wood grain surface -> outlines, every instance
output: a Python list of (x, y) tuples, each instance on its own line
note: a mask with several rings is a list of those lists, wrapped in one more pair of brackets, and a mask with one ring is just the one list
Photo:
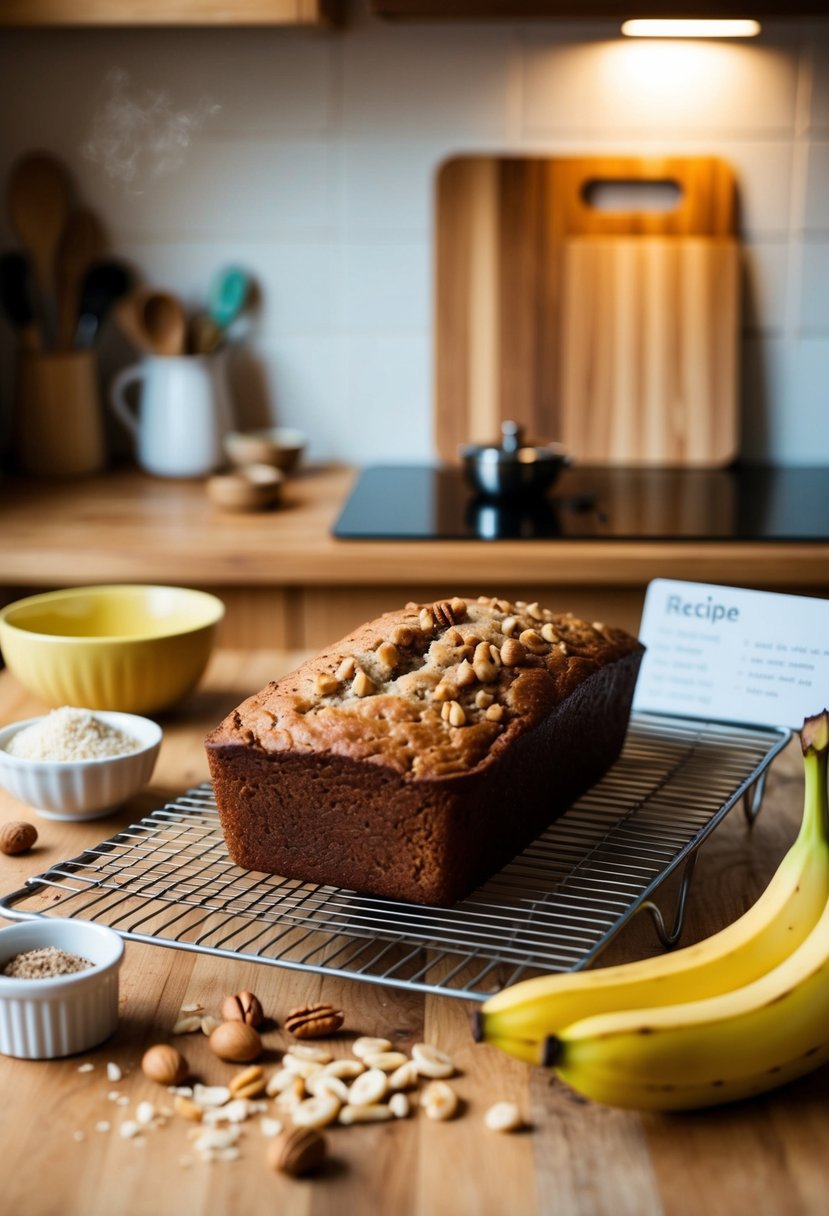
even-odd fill
[[(454, 461), (461, 443), (492, 441), (506, 418), (522, 422), (534, 437), (562, 442), (581, 462), (714, 465), (730, 462), (737, 448), (738, 249), (735, 240), (735, 185), (726, 163), (713, 157), (460, 157), (444, 163), (438, 176), (436, 203), (436, 448), (443, 458)], [(601, 184), (618, 186), (672, 184), (679, 194), (674, 208), (649, 210), (628, 201), (618, 210), (594, 206), (592, 191)]]
[[(5, 1165), (0, 1212), (33, 1216), (215, 1216), (274, 1211), (290, 1216), (361, 1216), (371, 1212), (410, 1216), (700, 1216), (823, 1216), (829, 1184), (829, 1069), (824, 1068), (785, 1090), (722, 1110), (672, 1116), (640, 1115), (587, 1104), (541, 1069), (532, 1069), (470, 1039), (466, 1002), (128, 942), (122, 977), (120, 1029), (109, 1043), (81, 1057), (47, 1063), (2, 1059), (1, 1132)], [(449, 1124), (433, 1124), (419, 1113), (393, 1124), (330, 1130), (330, 1161), (318, 1178), (296, 1181), (270, 1172), (264, 1162), (266, 1142), (254, 1120), (244, 1125), (241, 1160), (206, 1165), (194, 1160), (184, 1121), (147, 1131), (143, 1145), (121, 1139), (116, 1127), (144, 1098), (161, 1104), (168, 1096), (142, 1076), (137, 1065), (147, 1044), (167, 1040), (182, 1004), (196, 1002), (215, 1010), (225, 993), (251, 988), (277, 1021), (296, 1003), (321, 999), (341, 1004), (347, 1025), (331, 1046), (345, 1056), (356, 1033), (383, 1034), (405, 1050), (421, 1038), (448, 1049), (457, 1063), (461, 1114)], [(41, 839), (30, 855), (0, 858), (0, 889), (15, 890), (28, 876), (116, 832), (206, 775), (202, 736), (238, 700), (301, 659), (298, 653), (217, 652), (201, 689), (163, 722), (165, 737), (152, 786), (108, 818), (88, 825), (42, 821), (6, 794), (0, 794), (0, 822), (23, 817), (37, 821)], [(740, 914), (761, 892), (796, 832), (802, 799), (799, 753), (793, 745), (778, 759), (769, 779), (764, 809), (752, 831), (735, 810), (704, 846), (692, 888), (684, 941), (698, 940)], [(608, 948), (603, 963), (644, 956), (659, 950), (649, 921), (638, 916)], [(525, 1131), (509, 1136), (490, 1133), (480, 1123), (487, 1106), (500, 1097), (516, 1100), (529, 1124)], [(0, 725), (43, 710), (5, 672), (0, 677)], [(235, 1069), (212, 1058), (201, 1034), (179, 1042), (202, 1079), (224, 1083)], [(290, 1037), (277, 1028), (266, 1032), (266, 1067), (273, 1068)], [(106, 1079), (106, 1062), (116, 1061), (126, 1074), (116, 1085)], [(113, 1089), (130, 1099), (126, 1108), (107, 1100)], [(670, 908), (674, 888), (664, 889), (659, 902)], [(92, 1073), (77, 1072), (84, 1060), (95, 1064)]]

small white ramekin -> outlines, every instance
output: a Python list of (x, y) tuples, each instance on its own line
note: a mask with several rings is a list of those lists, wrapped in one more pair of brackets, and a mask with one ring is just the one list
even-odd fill
[(29, 804), (44, 818), (63, 820), (89, 820), (105, 815), (148, 783), (152, 775), (162, 738), (162, 729), (150, 719), (132, 714), (110, 711), (95, 711), (95, 716), (136, 739), (140, 744), (138, 750), (123, 755), (90, 760), (54, 761), (26, 759), (12, 755), (6, 750), (11, 738), (21, 730), (42, 720), (38, 718), (19, 721), (0, 730), (0, 785), (20, 801)]
[(118, 974), (123, 959), (124, 945), (119, 935), (109, 928), (84, 921), (45, 918), (17, 923), (0, 930), (0, 973), (13, 956), (32, 949), (51, 946), (88, 959), (94, 965), (84, 971), (53, 978), (25, 979), (0, 975), (0, 1053), (23, 1059), (51, 1059), (85, 1051), (102, 1042), (114, 1032), (118, 1019)]

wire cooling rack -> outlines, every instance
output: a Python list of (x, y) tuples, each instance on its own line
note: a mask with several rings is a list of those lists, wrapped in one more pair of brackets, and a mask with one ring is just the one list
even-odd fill
[[(239, 959), (478, 1000), (532, 972), (577, 969), (587, 965), (638, 909), (650, 906), (665, 941), (678, 936), (697, 847), (741, 797), (749, 819), (759, 810), (768, 765), (791, 737), (786, 731), (635, 713), (621, 757), (605, 777), (524, 852), (465, 901), (449, 909), (426, 908), (241, 869), (228, 859), (210, 784), (199, 786), (99, 845), (29, 880), (26, 887), (0, 899), (0, 914), (16, 920), (49, 914), (91, 920), (110, 926), (128, 939)], [(667, 931), (649, 897), (668, 874), (685, 864), (673, 933)]]

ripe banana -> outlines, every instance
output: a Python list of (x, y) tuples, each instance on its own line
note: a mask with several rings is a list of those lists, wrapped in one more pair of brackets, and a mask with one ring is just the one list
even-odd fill
[(545, 1060), (574, 1089), (593, 1100), (615, 1106), (647, 1110), (680, 1110), (716, 1105), (759, 1094), (801, 1076), (829, 1060), (829, 903), (808, 938), (783, 963), (761, 978), (735, 991), (702, 1000), (648, 1010), (630, 1010), (584, 1018), (547, 1040)]
[(826, 806), (826, 777), (829, 748), (829, 714), (825, 712), (805, 722), (802, 734), (805, 786), (803, 817), (799, 834), (762, 896), (742, 917), (712, 937), (673, 953), (646, 960), (598, 970), (543, 976), (518, 983), (488, 999), (476, 1016), (476, 1036), (530, 1062), (541, 1062), (542, 1041), (575, 1021), (622, 1009), (648, 1009), (714, 997), (754, 982), (784, 961), (811, 934), (829, 898), (829, 829)]

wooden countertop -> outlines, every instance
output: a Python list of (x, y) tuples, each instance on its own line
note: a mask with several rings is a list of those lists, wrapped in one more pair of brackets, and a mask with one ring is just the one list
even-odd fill
[(346, 468), (308, 468), (288, 483), (282, 508), (263, 514), (225, 514), (208, 502), (202, 483), (161, 479), (127, 469), (69, 483), (10, 479), (0, 484), (0, 581), (7, 586), (49, 586), (122, 580), (172, 582), (206, 586), (343, 586), (437, 582), (478, 585), (485, 576), (488, 584), (639, 586), (658, 576), (722, 583), (725, 565), (730, 584), (813, 589), (827, 585), (829, 544), (697, 543), (575, 541), (419, 542), (334, 540), (329, 531), (351, 487), (354, 473)]
[[(50, 1062), (2, 1061), (4, 1101), (0, 1107), (0, 1135), (5, 1161), (2, 1210), (36, 1216), (210, 1216), (277, 1211), (288, 1216), (361, 1216), (365, 1213), (442, 1216), (620, 1216), (741, 1216), (814, 1216), (825, 1211), (829, 1179), (829, 1067), (769, 1096), (720, 1110), (676, 1116), (641, 1115), (585, 1104), (551, 1076), (471, 1041), (465, 1002), (128, 942), (121, 984), (122, 1018), (113, 1040), (80, 1058)], [(404, 1047), (422, 1038), (450, 1051), (461, 1070), (455, 1086), (464, 1103), (460, 1118), (438, 1125), (418, 1115), (393, 1124), (332, 1129), (328, 1134), (332, 1160), (319, 1179), (298, 1181), (269, 1173), (264, 1163), (265, 1142), (254, 1119), (244, 1126), (240, 1161), (181, 1165), (182, 1156), (192, 1156), (183, 1119), (146, 1132), (143, 1145), (120, 1138), (116, 1127), (144, 1099), (167, 1099), (137, 1070), (141, 1053), (151, 1042), (167, 1041), (181, 1005), (195, 1001), (215, 1010), (225, 994), (251, 988), (277, 1019), (301, 1001), (327, 999), (342, 1005), (348, 1021), (337, 1050), (345, 1052), (353, 1033), (383, 1034)], [(246, 694), (294, 664), (297, 655), (230, 651), (215, 654), (202, 688), (164, 721), (165, 737), (152, 787), (107, 819), (84, 825), (47, 822), (0, 791), (0, 819), (35, 819), (41, 835), (35, 851), (22, 857), (0, 857), (0, 890), (16, 890), (28, 876), (105, 838), (207, 775), (201, 741), (206, 730)], [(779, 758), (769, 778), (765, 806), (751, 833), (737, 811), (727, 818), (703, 849), (691, 893), (685, 941), (705, 936), (739, 914), (762, 890), (796, 832), (802, 796), (799, 756), (795, 745)], [(500, 1097), (518, 1101), (532, 1127), (520, 1135), (494, 1135), (480, 1125), (487, 1106)], [(607, 962), (644, 955), (657, 949), (648, 920), (637, 917), (608, 950)], [(0, 676), (0, 725), (43, 711), (5, 671)], [(213, 1082), (227, 1081), (235, 1069), (212, 1058), (201, 1035), (182, 1040), (193, 1067)], [(270, 1063), (288, 1038), (278, 1029), (265, 1035)], [(107, 1081), (105, 1065), (118, 1062), (126, 1076), (115, 1085)], [(129, 1107), (117, 1107), (106, 1098), (113, 1088), (129, 1098)], [(90, 1073), (77, 1072), (82, 1059), (96, 1065)]]

